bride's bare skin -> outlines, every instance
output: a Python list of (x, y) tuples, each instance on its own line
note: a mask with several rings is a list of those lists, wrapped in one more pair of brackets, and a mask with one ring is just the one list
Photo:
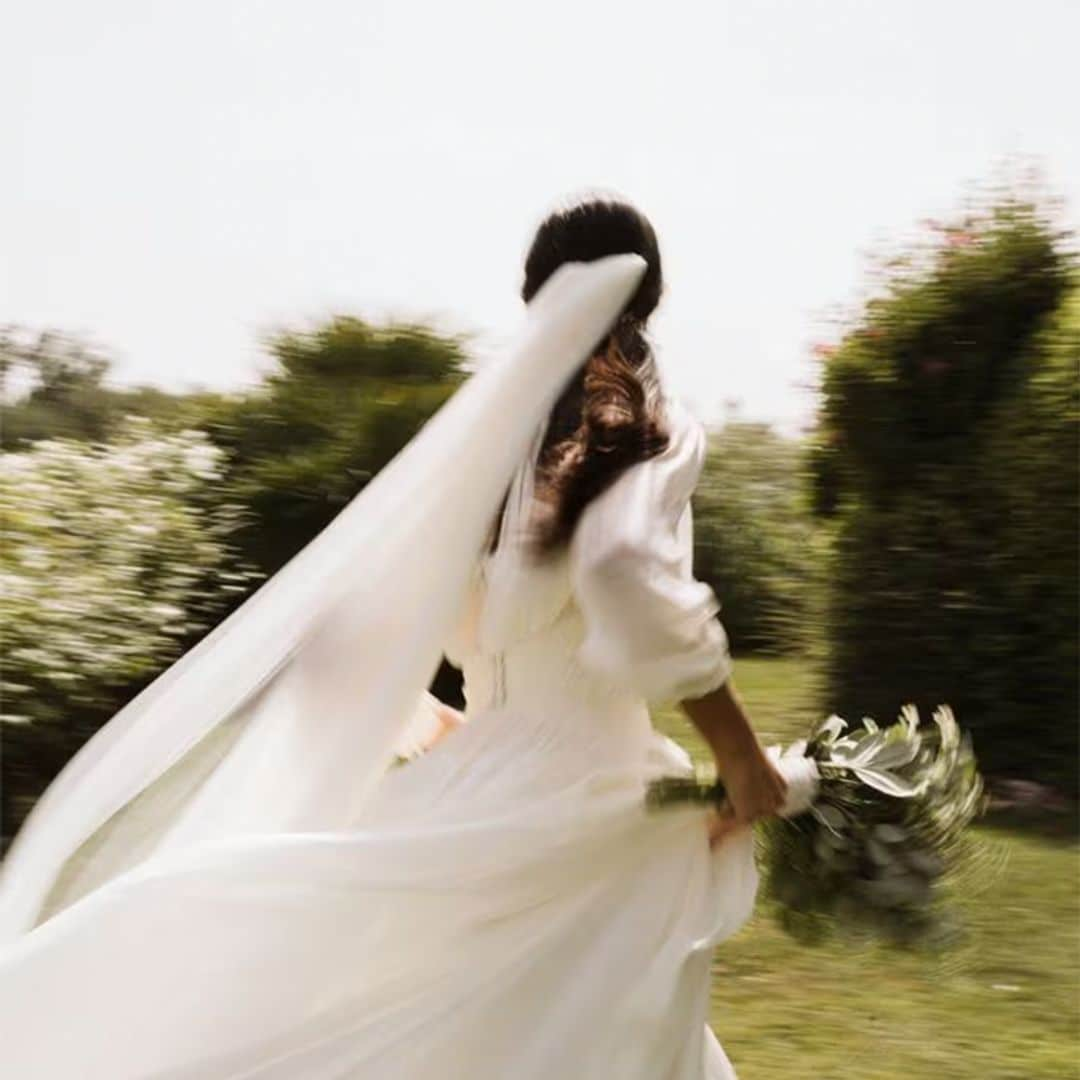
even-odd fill
[(750, 826), (758, 819), (776, 814), (783, 806), (788, 786), (787, 781), (766, 754), (750, 724), (731, 679), (701, 698), (683, 700), (680, 704), (709, 746), (716, 760), (718, 774), (724, 785), (727, 796), (720, 810), (709, 815), (709, 844), (714, 847), (735, 830)]
[(437, 705), (433, 706), (441, 725), (435, 732), (423, 749), (429, 749), (451, 732), (455, 730), (466, 721), (463, 712), (443, 702), (439, 701)]

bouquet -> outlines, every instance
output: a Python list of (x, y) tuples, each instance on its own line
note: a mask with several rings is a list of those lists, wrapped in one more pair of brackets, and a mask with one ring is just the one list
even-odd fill
[[(787, 931), (804, 940), (818, 941), (828, 929), (868, 930), (905, 945), (930, 939), (948, 925), (938, 898), (940, 880), (968, 860), (974, 849), (965, 829), (985, 808), (987, 799), (968, 733), (961, 733), (950, 708), (941, 706), (933, 715), (934, 728), (920, 728), (917, 710), (909, 704), (895, 724), (882, 729), (869, 717), (849, 733), (847, 721), (833, 714), (804, 739), (782, 751), (776, 746), (767, 749), (789, 781), (788, 803), (780, 816), (764, 820), (765, 894), (778, 902), (780, 921)], [(665, 777), (649, 785), (646, 803), (653, 809), (690, 802), (719, 804), (724, 798), (723, 784), (697, 777)]]

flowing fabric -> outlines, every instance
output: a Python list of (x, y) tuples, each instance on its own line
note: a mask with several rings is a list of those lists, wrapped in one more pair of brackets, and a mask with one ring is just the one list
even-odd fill
[(237, 832), (336, 828), (356, 816), (385, 767), (394, 743), (437, 669), (442, 646), (509, 478), (572, 372), (612, 324), (645, 271), (642, 258), (623, 255), (560, 267), (530, 304), (521, 340), (505, 361), (477, 372), (322, 534), (221, 625), (120, 712), (76, 755), (37, 804), (8, 853), (0, 882), (0, 943), (15, 939), (48, 914), (162, 848), (187, 846)]
[[(731, 662), (712, 589), (693, 578), (691, 495), (704, 462), (705, 429), (675, 398), (665, 400), (671, 438), (665, 452), (631, 467), (585, 508), (570, 545), (545, 563), (526, 562), (523, 542), (543, 421), (573, 364), (597, 341), (634, 288), (640, 266), (613, 259), (559, 273), (510, 368), (473, 376), (472, 407), (460, 407), (440, 429), (428, 426), (406, 452), (437, 488), (448, 459), (467, 477), (438, 515), (428, 486), (414, 488), (432, 515), (406, 517), (408, 500), (394, 498), (369, 532), (347, 524), (339, 532), (349, 557), (335, 560), (342, 600), (325, 619), (310, 621), (305, 601), (290, 610), (306, 624), (289, 644), (240, 675), (248, 690), (236, 712), (213, 723), (167, 712), (190, 730), (154, 754), (150, 714), (81, 767), (95, 794), (65, 816), (66, 796), (19, 842), (44, 908), (20, 913), (26, 929), (0, 951), (0, 1074), (49, 1080), (240, 1080), (505, 1080), (734, 1080), (735, 1072), (709, 1025), (711, 951), (749, 919), (758, 886), (752, 829), (738, 829), (711, 851), (701, 807), (648, 814), (642, 797), (650, 779), (691, 770), (687, 753), (652, 728), (649, 704), (703, 694), (729, 677)], [(465, 723), (406, 765), (387, 768), (388, 750), (432, 723), (427, 684), (441, 650), (464, 671)], [(491, 424), (494, 415), (525, 417), (527, 429), (508, 450)], [(496, 551), (485, 554), (483, 542), (508, 481), (510, 489)], [(408, 548), (416, 563), (370, 549), (375, 538)], [(242, 630), (281, 643), (255, 619)], [(104, 820), (103, 812), (136, 788), (138, 794)], [(394, 611), (359, 602), (374, 595)], [(333, 590), (305, 598), (318, 607)]]

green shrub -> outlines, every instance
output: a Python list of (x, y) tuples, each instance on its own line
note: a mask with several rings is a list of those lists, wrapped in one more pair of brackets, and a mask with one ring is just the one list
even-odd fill
[(712, 585), (722, 605), (721, 618), (736, 651), (781, 654), (804, 651), (819, 620), (817, 612), (821, 587), (822, 541), (806, 502), (802, 444), (779, 436), (764, 424), (730, 422), (709, 436), (709, 452), (694, 499), (695, 574)]
[(907, 700), (925, 709), (947, 701), (971, 731), (982, 767), (1077, 788), (1077, 362), (1077, 303), (1068, 248), (1037, 206), (1009, 198), (941, 231), (928, 254), (895, 265), (881, 295), (867, 304), (857, 323), (824, 361), (822, 417), (810, 451), (816, 509), (834, 525), (827, 611), (827, 708), (855, 717), (868, 714), (888, 721)]

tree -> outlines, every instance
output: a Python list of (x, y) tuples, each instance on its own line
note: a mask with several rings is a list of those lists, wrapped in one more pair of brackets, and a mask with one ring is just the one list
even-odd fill
[(131, 414), (153, 419), (160, 429), (176, 431), (199, 426), (200, 416), (218, 397), (208, 392), (174, 394), (152, 387), (120, 388), (107, 383), (111, 362), (107, 356), (79, 338), (55, 331), (36, 332), (16, 326), (0, 327), (0, 404), (3, 408), (0, 449), (17, 450), (42, 439), (62, 438), (89, 441), (107, 441)]
[(207, 430), (227, 455), (229, 481), (250, 514), (238, 539), (247, 557), (266, 574), (272, 574), (323, 529), (365, 484), (406, 444), (466, 376), (463, 343), (419, 326), (373, 326), (355, 318), (339, 317), (309, 332), (283, 332), (270, 342), (277, 367), (258, 389), (207, 410)]
[(112, 443), (91, 445), (68, 439), (40, 440), (26, 451), (0, 454), (0, 509), (5, 540), (0, 555), (3, 650), (0, 720), (3, 724), (5, 816), (8, 824), (66, 760), (140, 686), (178, 657), (218, 616), (228, 596), (246, 590), (254, 575), (238, 558), (231, 541), (238, 522), (236, 510), (218, 500), (223, 456), (200, 431), (159, 434), (147, 420), (131, 418)]
[(818, 622), (821, 551), (820, 538), (805, 498), (804, 451), (799, 442), (782, 438), (764, 424), (731, 421), (710, 435), (708, 456), (694, 498), (695, 574), (712, 585), (722, 604), (721, 618), (734, 646), (737, 650), (786, 653), (805, 649)]
[(817, 509), (836, 531), (829, 584), (827, 708), (844, 714), (891, 716), (908, 700), (925, 708), (949, 701), (973, 736), (982, 765), (990, 772), (1010, 771), (1077, 789), (1077, 433), (1074, 262), (1047, 212), (1032, 202), (1008, 196), (935, 230), (929, 246), (889, 264), (880, 294), (868, 302), (837, 348), (824, 356), (822, 409), (811, 453)]

